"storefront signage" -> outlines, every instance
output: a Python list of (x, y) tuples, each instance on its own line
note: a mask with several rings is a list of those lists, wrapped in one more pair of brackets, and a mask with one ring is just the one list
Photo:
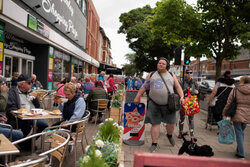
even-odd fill
[(49, 70), (52, 70), (53, 68), (53, 58), (49, 58)]
[(85, 48), (86, 38), (87, 21), (81, 10), (76, 3), (75, 0), (35, 0), (37, 1), (31, 0), (21, 0), (25, 3), (32, 8), (39, 14), (57, 28), (63, 33), (79, 44)]
[(49, 36), (49, 27), (42, 23), (41, 21), (37, 20), (37, 32), (38, 32), (44, 36), (48, 38)]
[(40, 21), (38, 20), (33, 16), (29, 14), (28, 13), (27, 27), (35, 31), (48, 38), (49, 36), (49, 31), (50, 31), (49, 27), (44, 24)]
[(3, 44), (4, 43), (0, 42), (0, 61), (3, 61)]
[(48, 81), (52, 81), (52, 73), (53, 75), (52, 69), (48, 71)]
[(32, 51), (31, 50), (32, 44), (27, 41), (26, 41), (11, 34), (5, 31), (5, 35), (4, 46), (5, 49), (9, 49), (14, 51), (19, 52), (30, 55), (32, 55)]
[(54, 50), (54, 48), (50, 46), (49, 49), (49, 57), (53, 58)]
[(4, 38), (4, 23), (0, 22), (0, 42), (3, 42)]
[(28, 15), (28, 23), (27, 27), (28, 27), (33, 30), (36, 31), (37, 31), (37, 22), (36, 18), (31, 15)]
[(0, 75), (3, 75), (3, 64), (4, 63), (0, 62)]

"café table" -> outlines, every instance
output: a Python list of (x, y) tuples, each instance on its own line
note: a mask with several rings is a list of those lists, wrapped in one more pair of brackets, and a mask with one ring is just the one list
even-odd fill
[[(24, 115), (20, 113), (14, 112), (16, 111), (11, 111), (11, 113), (19, 118), (19, 119), (24, 120), (29, 120), (33, 121), (33, 134), (36, 134), (37, 130), (37, 120), (42, 119), (58, 119), (56, 118), (61, 119), (62, 117), (62, 115), (60, 114), (51, 114), (53, 113), (47, 110), (42, 111), (47, 113), (47, 115), (38, 114), (36, 115), (34, 114), (33, 116), (32, 114), (28, 115)], [(32, 153), (34, 153), (35, 149), (35, 142), (36, 138), (32, 138)]]
[(17, 154), (20, 152), (15, 145), (12, 144), (11, 141), (2, 134), (0, 134), (0, 156), (3, 156), (4, 154), (5, 158), (5, 164), (9, 163), (8, 162), (8, 155)]

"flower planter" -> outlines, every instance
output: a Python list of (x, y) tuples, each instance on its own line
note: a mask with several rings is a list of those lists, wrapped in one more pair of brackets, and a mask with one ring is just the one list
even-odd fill
[(111, 107), (110, 110), (110, 118), (113, 118), (116, 123), (120, 123), (121, 121), (121, 108), (117, 108)]

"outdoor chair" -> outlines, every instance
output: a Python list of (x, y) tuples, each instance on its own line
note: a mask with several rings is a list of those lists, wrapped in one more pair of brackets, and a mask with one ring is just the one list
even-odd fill
[(49, 149), (46, 151), (39, 154), (38, 156), (41, 157), (48, 155), (50, 157), (50, 161), (49, 165), (51, 165), (53, 156), (54, 157), (59, 161), (59, 166), (61, 167), (63, 163), (69, 140), (70, 140), (70, 136), (67, 132), (59, 130), (52, 130), (54, 131), (43, 132), (32, 135), (19, 140), (11, 143), (15, 145), (30, 139), (32, 138), (41, 136), (47, 138), (45, 139), (50, 139), (51, 143), (50, 141)]
[(4, 123), (0, 123), (1, 128), (2, 127), (6, 127), (10, 129), (10, 137), (8, 138), (11, 142), (12, 140), (12, 135), (13, 127), (9, 124)]
[(98, 100), (94, 100), (90, 101), (93, 103), (97, 103), (97, 108), (95, 109), (88, 109), (92, 112), (95, 112), (96, 114), (95, 121), (95, 125), (96, 123), (98, 118), (98, 114), (101, 113), (103, 114), (105, 120), (106, 116), (104, 116), (108, 114), (107, 104), (108, 105), (109, 100), (107, 99), (96, 99)]
[[(88, 145), (87, 137), (85, 133), (85, 127), (90, 115), (90, 112), (86, 110), (85, 117), (84, 116), (81, 120), (67, 121), (63, 122), (59, 125), (46, 128), (45, 131), (47, 131), (53, 129), (57, 129), (61, 131), (65, 131), (69, 133), (70, 133), (71, 139), (69, 142), (69, 145), (72, 145), (72, 148), (74, 145), (74, 156), (75, 162), (77, 161), (76, 158), (76, 148), (77, 143), (81, 143), (81, 145), (83, 153), (84, 155), (84, 150), (83, 140), (83, 136), (85, 136), (86, 144)], [(50, 142), (52, 141), (48, 140), (44, 142)], [(74, 128), (75, 125), (75, 130)]]

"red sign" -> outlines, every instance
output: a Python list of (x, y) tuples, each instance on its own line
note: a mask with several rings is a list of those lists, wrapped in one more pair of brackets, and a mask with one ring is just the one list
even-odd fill
[(50, 68), (48, 75), (48, 81), (52, 81), (52, 70)]

